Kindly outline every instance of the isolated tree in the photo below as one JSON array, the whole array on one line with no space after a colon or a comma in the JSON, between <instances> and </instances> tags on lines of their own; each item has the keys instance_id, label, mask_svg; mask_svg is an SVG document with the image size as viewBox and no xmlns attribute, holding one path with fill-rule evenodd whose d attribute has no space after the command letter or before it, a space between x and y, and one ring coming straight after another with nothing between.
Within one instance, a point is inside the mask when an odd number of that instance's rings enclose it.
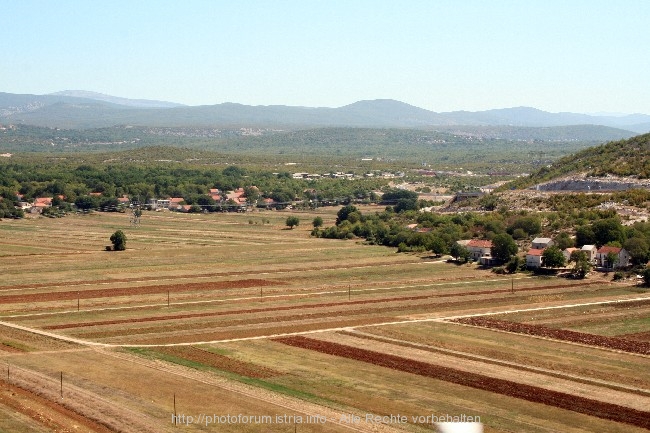
<instances>
[{"instance_id":1,"label":"isolated tree","mask_svg":"<svg viewBox=\"0 0 650 433\"><path fill-rule=\"evenodd\" d=\"M294 226L298 226L299 224L299 218L296 216L288 216L286 220L286 226L287 226L291 229L293 229Z\"/></svg>"},{"instance_id":2,"label":"isolated tree","mask_svg":"<svg viewBox=\"0 0 650 433\"><path fill-rule=\"evenodd\" d=\"M545 267L553 268L557 268L561 267L565 265L565 258L561 250L555 246L550 246L543 251L542 256L542 262Z\"/></svg>"},{"instance_id":3,"label":"isolated tree","mask_svg":"<svg viewBox=\"0 0 650 433\"><path fill-rule=\"evenodd\" d=\"M314 228L318 228L323 226L323 221L322 217L318 216L317 216L313 219L312 224Z\"/></svg>"},{"instance_id":4,"label":"isolated tree","mask_svg":"<svg viewBox=\"0 0 650 433\"><path fill-rule=\"evenodd\" d=\"M110 240L112 242L114 251L122 251L126 249L126 241L127 239L124 233L120 230L118 230L113 234L111 235Z\"/></svg>"},{"instance_id":5,"label":"isolated tree","mask_svg":"<svg viewBox=\"0 0 650 433\"><path fill-rule=\"evenodd\" d=\"M492 257L498 260L503 263L508 262L513 255L517 254L518 248L512 237L510 235L503 233L494 236L492 240L492 244L491 253Z\"/></svg>"}]
</instances>

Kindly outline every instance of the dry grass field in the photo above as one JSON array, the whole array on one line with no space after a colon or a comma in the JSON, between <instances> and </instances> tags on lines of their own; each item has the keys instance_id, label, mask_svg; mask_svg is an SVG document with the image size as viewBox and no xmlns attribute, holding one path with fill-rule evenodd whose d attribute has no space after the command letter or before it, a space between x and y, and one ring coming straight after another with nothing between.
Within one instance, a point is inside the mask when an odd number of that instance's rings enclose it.
<instances>
[{"instance_id":1,"label":"dry grass field","mask_svg":"<svg viewBox=\"0 0 650 433\"><path fill-rule=\"evenodd\" d=\"M310 238L311 220L318 214L331 226L338 209L324 208L310 212L257 212L245 214L188 214L146 212L139 227L130 226L128 214L102 214L0 221L0 432L109 432L217 431L222 432L436 432L431 416L479 417L486 432L637 432L650 430L650 293L645 289L598 273L582 281L524 275L499 276L470 264L460 266L422 255L406 254L352 240L344 241ZM105 252L111 234L120 228L127 235L127 251ZM298 215L301 224L290 231L284 224L288 215Z\"/></svg>"}]
</instances>

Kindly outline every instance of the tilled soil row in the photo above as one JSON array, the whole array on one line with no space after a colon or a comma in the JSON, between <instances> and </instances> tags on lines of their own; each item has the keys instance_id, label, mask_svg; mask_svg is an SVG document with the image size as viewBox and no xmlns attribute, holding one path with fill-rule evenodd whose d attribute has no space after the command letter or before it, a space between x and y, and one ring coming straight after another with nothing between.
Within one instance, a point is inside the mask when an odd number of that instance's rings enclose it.
<instances>
[{"instance_id":1,"label":"tilled soil row","mask_svg":"<svg viewBox=\"0 0 650 433\"><path fill-rule=\"evenodd\" d=\"M393 355L300 336L276 338L273 340L287 345L311 350L330 355L338 356L400 371L411 373L499 394L572 411L604 419L623 423L643 428L650 429L650 413L626 407L529 385L460 370L448 367L434 365Z\"/></svg>"},{"instance_id":2,"label":"tilled soil row","mask_svg":"<svg viewBox=\"0 0 650 433\"><path fill-rule=\"evenodd\" d=\"M484 317L469 317L451 320L452 322L492 329L496 329L516 333L537 336L601 347L633 353L646 354L650 354L650 342L630 340L617 337L610 337L568 330L551 328L543 325L536 325L505 321Z\"/></svg>"},{"instance_id":3,"label":"tilled soil row","mask_svg":"<svg viewBox=\"0 0 650 433\"><path fill-rule=\"evenodd\" d=\"M40 302L67 300L101 298L108 298L135 295L173 293L210 290L215 290L234 289L267 286L275 286L283 284L276 281L257 279L247 279L231 281L178 284L133 287L127 288L115 288L97 289L77 291L69 291L46 293L35 293L0 296L0 304Z\"/></svg>"},{"instance_id":4,"label":"tilled soil row","mask_svg":"<svg viewBox=\"0 0 650 433\"><path fill-rule=\"evenodd\" d=\"M281 311L336 307L341 306L372 304L405 301L414 301L439 298L473 296L507 293L511 293L511 289L497 289L471 292L418 295L412 296L390 297L375 299L309 304L248 309L233 310L213 312L176 314L177 315L154 316L126 319L119 319L89 322L78 322L46 326L42 328L52 330L96 326L174 320L229 315L250 314ZM536 291L572 287L576 285L557 285L542 287L534 287L518 289L516 293L527 291ZM444 307L462 305L467 302L448 302L431 305ZM590 286L597 283L585 283L578 286Z\"/></svg>"},{"instance_id":5,"label":"tilled soil row","mask_svg":"<svg viewBox=\"0 0 650 433\"><path fill-rule=\"evenodd\" d=\"M244 376L255 378L267 378L279 375L280 373L259 365L233 359L229 357L198 348L189 346L181 346L177 347L171 347L157 348L156 352L170 355L188 360L221 370L229 371Z\"/></svg>"},{"instance_id":6,"label":"tilled soil row","mask_svg":"<svg viewBox=\"0 0 650 433\"><path fill-rule=\"evenodd\" d=\"M25 415L33 420L57 433L59 432L66 433L74 431L73 428L69 428L67 424L75 424L74 428L83 427L84 431L98 433L111 433L114 431L99 423L85 417L57 403L46 399L33 392L19 387L15 385L5 383L4 386L8 387L7 396L0 395L0 404L9 407L15 411ZM25 399L30 404L25 404Z\"/></svg>"}]
</instances>

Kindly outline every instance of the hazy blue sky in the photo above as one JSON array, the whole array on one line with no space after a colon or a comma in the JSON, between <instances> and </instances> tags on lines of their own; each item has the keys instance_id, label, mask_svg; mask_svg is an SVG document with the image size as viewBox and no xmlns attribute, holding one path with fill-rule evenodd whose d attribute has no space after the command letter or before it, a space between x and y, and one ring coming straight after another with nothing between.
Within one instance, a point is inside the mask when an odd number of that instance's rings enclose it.
<instances>
[{"instance_id":1,"label":"hazy blue sky","mask_svg":"<svg viewBox=\"0 0 650 433\"><path fill-rule=\"evenodd\" d=\"M0 92L41 94L70 89L90 90L122 97L166 100L192 105L234 102L255 105L292 105L337 107L364 99L392 98L434 111L477 110L526 105L550 111L650 113L650 0L512 0L427 0L231 1L207 0L0 0Z\"/></svg>"}]
</instances>

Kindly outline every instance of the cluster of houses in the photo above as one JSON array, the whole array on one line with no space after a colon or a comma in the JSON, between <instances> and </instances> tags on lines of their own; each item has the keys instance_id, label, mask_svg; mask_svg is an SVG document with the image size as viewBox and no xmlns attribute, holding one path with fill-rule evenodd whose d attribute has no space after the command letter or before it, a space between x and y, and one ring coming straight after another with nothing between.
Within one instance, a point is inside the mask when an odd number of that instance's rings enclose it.
<instances>
[{"instance_id":1,"label":"cluster of houses","mask_svg":"<svg viewBox=\"0 0 650 433\"><path fill-rule=\"evenodd\" d=\"M585 245L580 248L567 248L562 251L565 258L565 262L568 262L572 253L577 250L584 251L590 263L596 267L608 269L619 268L623 268L630 265L630 255L624 248L611 246L603 246L598 248L594 245ZM492 266L498 264L491 254L492 242L489 240L483 240L473 239L471 240L462 240L456 241L461 245L465 246L470 254L471 260L476 261L485 266ZM536 238L532 241L532 245L526 254L526 266L532 269L543 267L543 254L545 249L555 244L551 238ZM611 259L615 256L615 260Z\"/></svg>"},{"instance_id":2,"label":"cluster of houses","mask_svg":"<svg viewBox=\"0 0 650 433\"><path fill-rule=\"evenodd\" d=\"M303 172L297 172L292 174L292 179L307 179L314 180L323 178L346 179L352 179L360 177L352 173L335 172L322 174L318 174ZM379 177L387 179L397 178L405 176L405 173L400 171L395 173L387 172L369 172L364 174L363 177Z\"/></svg>"}]
</instances>

